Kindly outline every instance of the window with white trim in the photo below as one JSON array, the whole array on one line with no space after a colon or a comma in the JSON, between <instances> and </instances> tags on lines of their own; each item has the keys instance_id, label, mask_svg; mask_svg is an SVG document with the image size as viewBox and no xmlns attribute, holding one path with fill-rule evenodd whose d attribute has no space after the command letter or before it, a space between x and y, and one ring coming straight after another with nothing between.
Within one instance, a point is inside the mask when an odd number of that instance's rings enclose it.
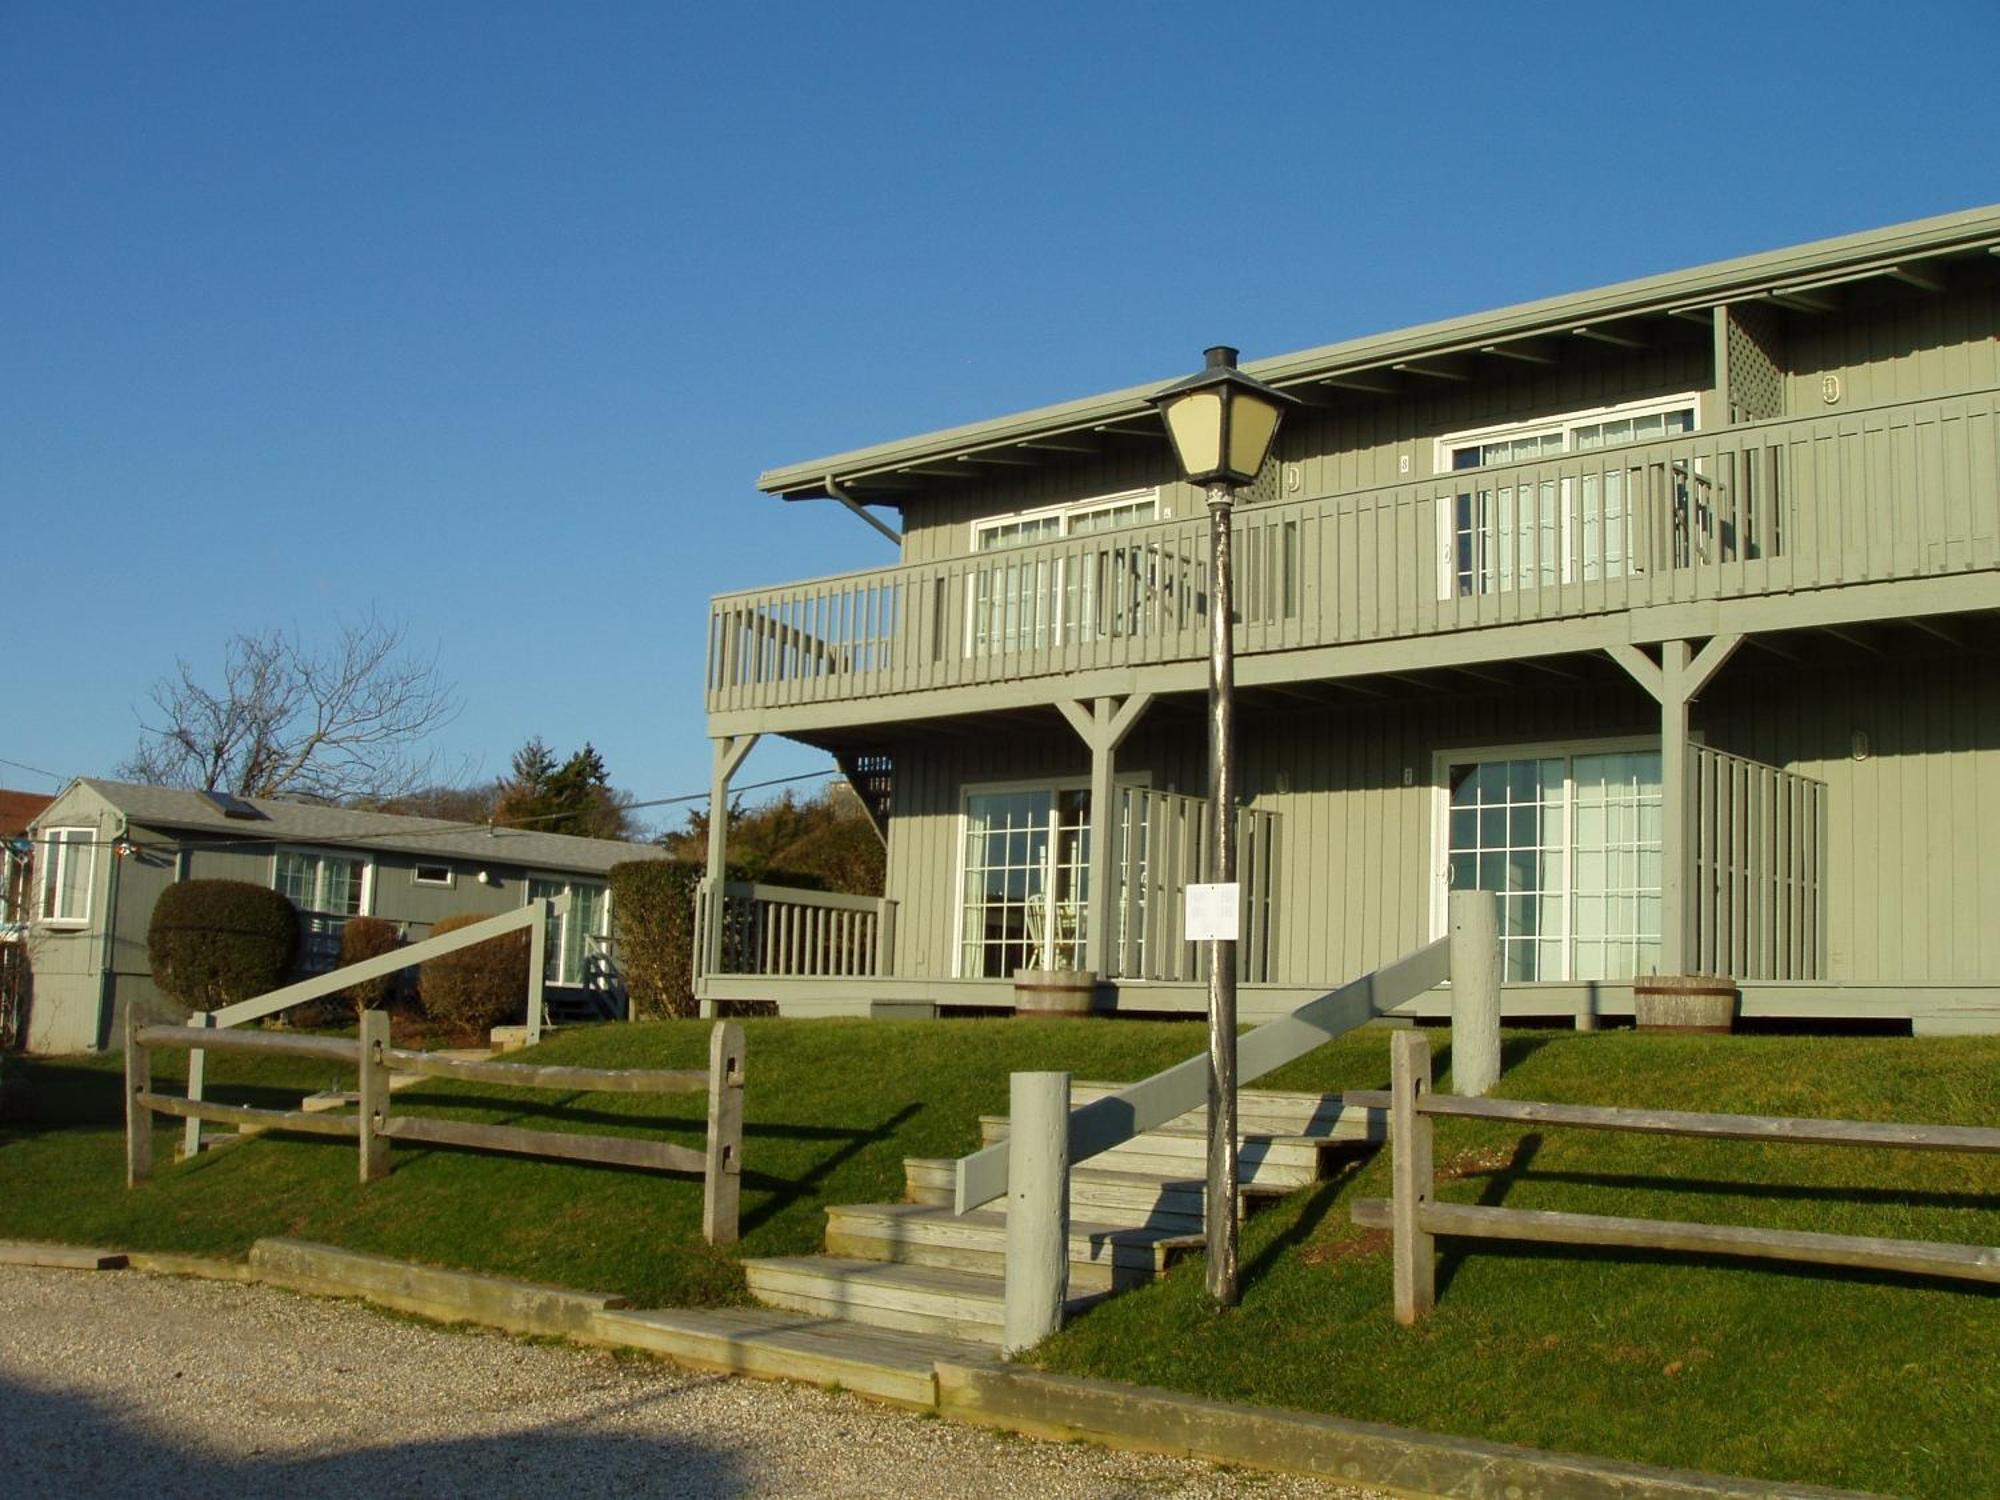
<instances>
[{"instance_id":1,"label":"window with white trim","mask_svg":"<svg viewBox=\"0 0 2000 1500\"><path fill-rule=\"evenodd\" d=\"M1103 634L1134 634L1155 579L1144 546L1114 546L1088 558L1041 554L1009 556L1022 548L1147 525L1162 517L1157 489L1149 489L1099 497L1067 505L972 522L972 551L991 558L975 568L968 580L965 655L974 657L1090 640Z\"/></svg>"},{"instance_id":2,"label":"window with white trim","mask_svg":"<svg viewBox=\"0 0 2000 1500\"><path fill-rule=\"evenodd\" d=\"M342 918L363 914L367 909L370 863L365 857L335 852L304 849L280 849L275 854L273 886L303 913Z\"/></svg>"},{"instance_id":3,"label":"window with white trim","mask_svg":"<svg viewBox=\"0 0 2000 1500\"><path fill-rule=\"evenodd\" d=\"M1513 473L1440 499L1441 597L1472 596L1625 576L1640 569L1635 553L1637 470L1614 457L1600 464L1569 465L1562 474ZM1697 430L1698 394L1687 393L1445 435L1436 440L1435 471L1441 474L1517 465L1667 439ZM1677 507L1689 504L1688 490L1701 488L1700 478L1684 463L1667 466L1674 474Z\"/></svg>"},{"instance_id":4,"label":"window with white trim","mask_svg":"<svg viewBox=\"0 0 2000 1500\"><path fill-rule=\"evenodd\" d=\"M553 903L565 893L571 897L567 914L550 907L545 930L545 982L563 986L584 986L596 983L608 963L610 894L604 884L574 879L532 878L527 883L526 900L546 899Z\"/></svg>"},{"instance_id":5,"label":"window with white trim","mask_svg":"<svg viewBox=\"0 0 2000 1500\"><path fill-rule=\"evenodd\" d=\"M1512 758L1441 756L1443 798L1439 813L1443 887L1498 892L1506 981L1627 979L1657 967L1661 934L1662 812L1661 758L1657 748L1581 752L1524 753Z\"/></svg>"},{"instance_id":6,"label":"window with white trim","mask_svg":"<svg viewBox=\"0 0 2000 1500\"><path fill-rule=\"evenodd\" d=\"M1072 785L971 791L966 794L963 826L959 976L1007 979L1019 968L1081 968L1087 934L1091 795L1087 787Z\"/></svg>"},{"instance_id":7,"label":"window with white trim","mask_svg":"<svg viewBox=\"0 0 2000 1500\"><path fill-rule=\"evenodd\" d=\"M37 916L45 924L80 926L88 923L96 853L97 829L90 827L59 827L45 830L40 841Z\"/></svg>"},{"instance_id":8,"label":"window with white trim","mask_svg":"<svg viewBox=\"0 0 2000 1500\"><path fill-rule=\"evenodd\" d=\"M455 884L455 873L452 866L447 864L417 863L413 869L413 883L420 885L450 887Z\"/></svg>"}]
</instances>

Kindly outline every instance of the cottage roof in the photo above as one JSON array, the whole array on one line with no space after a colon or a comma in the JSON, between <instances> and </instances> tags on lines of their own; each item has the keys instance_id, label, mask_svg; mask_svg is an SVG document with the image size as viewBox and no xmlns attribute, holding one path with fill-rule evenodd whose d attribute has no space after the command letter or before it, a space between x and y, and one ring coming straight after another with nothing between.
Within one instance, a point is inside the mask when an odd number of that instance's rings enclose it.
<instances>
[{"instance_id":1,"label":"cottage roof","mask_svg":"<svg viewBox=\"0 0 2000 1500\"><path fill-rule=\"evenodd\" d=\"M668 857L658 846L376 812L275 798L242 798L263 816L253 820L229 816L199 792L82 777L76 784L87 788L131 822L164 829L194 831L256 842L308 844L440 856L561 872L601 874L621 862Z\"/></svg>"},{"instance_id":2,"label":"cottage roof","mask_svg":"<svg viewBox=\"0 0 2000 1500\"><path fill-rule=\"evenodd\" d=\"M1700 313L1720 303L1799 300L1846 282L1890 276L1921 286L1935 284L1938 266L1956 257L1979 256L2000 244L2000 204L1749 256L1245 363L1241 368L1262 381L1296 392L1339 385L1340 379L1429 359L1476 356L1501 346L1592 331L1616 335L1616 324ZM1158 418L1146 398L1186 370L1176 370L1143 385L768 470L759 477L759 488L789 499L828 497L845 490L853 498L890 503L942 473L977 474L980 462L1060 459L1068 446L1120 427L1158 429Z\"/></svg>"}]
</instances>

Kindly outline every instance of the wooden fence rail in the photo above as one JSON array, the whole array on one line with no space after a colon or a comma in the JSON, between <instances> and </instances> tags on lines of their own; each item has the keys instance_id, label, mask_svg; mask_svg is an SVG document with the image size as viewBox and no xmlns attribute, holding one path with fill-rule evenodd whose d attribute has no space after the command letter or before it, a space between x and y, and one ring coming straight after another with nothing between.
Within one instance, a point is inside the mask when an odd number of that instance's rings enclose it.
<instances>
[{"instance_id":1,"label":"wooden fence rail","mask_svg":"<svg viewBox=\"0 0 2000 1500\"><path fill-rule=\"evenodd\" d=\"M1391 1038L1392 1085L1388 1092L1348 1092L1344 1104L1389 1109L1393 1198L1356 1201L1354 1223L1392 1230L1395 1314L1399 1322L1412 1324L1435 1305L1435 1236L1662 1250L1806 1262L2000 1284L2000 1247L1443 1203L1434 1200L1432 1119L1442 1116L1715 1139L2000 1154L2000 1128L1732 1115L1463 1097L1432 1094L1429 1040L1419 1032L1405 1031Z\"/></svg>"},{"instance_id":2,"label":"wooden fence rail","mask_svg":"<svg viewBox=\"0 0 2000 1500\"><path fill-rule=\"evenodd\" d=\"M358 1142L360 1182L367 1183L387 1176L391 1141L423 1142L556 1159L584 1161L703 1176L703 1234L710 1244L734 1244L738 1235L743 1116L744 1040L741 1026L724 1021L712 1029L707 1070L597 1069L442 1057L390 1047L387 1012L365 1011L358 1039L145 1024L133 1010L126 1015L125 1038L127 1184L132 1187L152 1176L152 1114L191 1120L350 1138ZM708 1093L706 1145L700 1150L654 1139L542 1130L390 1113L390 1073L456 1078L510 1087L632 1093ZM161 1094L152 1088L152 1051L163 1048L294 1056L344 1063L359 1074L359 1105L354 1114L267 1109Z\"/></svg>"}]
</instances>

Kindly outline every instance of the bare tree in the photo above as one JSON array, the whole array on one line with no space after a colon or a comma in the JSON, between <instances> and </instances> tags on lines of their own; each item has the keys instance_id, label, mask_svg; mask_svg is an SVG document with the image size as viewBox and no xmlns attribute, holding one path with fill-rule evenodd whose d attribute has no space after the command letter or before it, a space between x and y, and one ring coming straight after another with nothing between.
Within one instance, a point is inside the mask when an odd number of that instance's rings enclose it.
<instances>
[{"instance_id":1,"label":"bare tree","mask_svg":"<svg viewBox=\"0 0 2000 1500\"><path fill-rule=\"evenodd\" d=\"M220 684L204 686L187 660L152 689L153 722L142 719L142 740L119 774L146 783L264 796L287 794L334 801L399 795L423 784L432 773L434 756L419 751L420 741L455 718L459 705L433 660L404 655L404 627L372 617L342 627L335 642L321 650L282 630L236 635L225 647Z\"/></svg>"}]
</instances>

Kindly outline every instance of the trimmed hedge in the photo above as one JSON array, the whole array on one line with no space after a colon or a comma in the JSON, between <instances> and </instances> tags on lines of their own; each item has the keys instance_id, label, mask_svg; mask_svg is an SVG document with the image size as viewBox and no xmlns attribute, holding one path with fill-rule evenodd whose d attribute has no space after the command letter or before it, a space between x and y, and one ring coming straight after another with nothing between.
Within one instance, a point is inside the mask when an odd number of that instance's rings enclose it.
<instances>
[{"instance_id":1,"label":"trimmed hedge","mask_svg":"<svg viewBox=\"0 0 2000 1500\"><path fill-rule=\"evenodd\" d=\"M422 962L420 973L422 1001L426 1014L443 1023L478 1032L525 1017L529 980L530 933L519 930ZM487 919L477 914L461 914L442 919L430 931L434 938Z\"/></svg>"},{"instance_id":2,"label":"trimmed hedge","mask_svg":"<svg viewBox=\"0 0 2000 1500\"><path fill-rule=\"evenodd\" d=\"M690 1017L698 1012L692 986L695 893L705 870L697 863L675 860L639 860L613 865L608 873L617 965L625 984L632 1016L654 1018Z\"/></svg>"},{"instance_id":3,"label":"trimmed hedge","mask_svg":"<svg viewBox=\"0 0 2000 1500\"><path fill-rule=\"evenodd\" d=\"M277 988L286 979L297 944L298 924L296 910L282 894L262 885L229 880L189 880L168 886L156 901L148 932L148 955L156 984L172 998L191 1009L212 1010Z\"/></svg>"},{"instance_id":4,"label":"trimmed hedge","mask_svg":"<svg viewBox=\"0 0 2000 1500\"><path fill-rule=\"evenodd\" d=\"M339 963L345 967L387 954L402 945L396 924L377 917L358 916L350 918L343 930ZM392 974L350 985L344 993L357 1013L380 1006L391 996L398 975Z\"/></svg>"}]
</instances>

